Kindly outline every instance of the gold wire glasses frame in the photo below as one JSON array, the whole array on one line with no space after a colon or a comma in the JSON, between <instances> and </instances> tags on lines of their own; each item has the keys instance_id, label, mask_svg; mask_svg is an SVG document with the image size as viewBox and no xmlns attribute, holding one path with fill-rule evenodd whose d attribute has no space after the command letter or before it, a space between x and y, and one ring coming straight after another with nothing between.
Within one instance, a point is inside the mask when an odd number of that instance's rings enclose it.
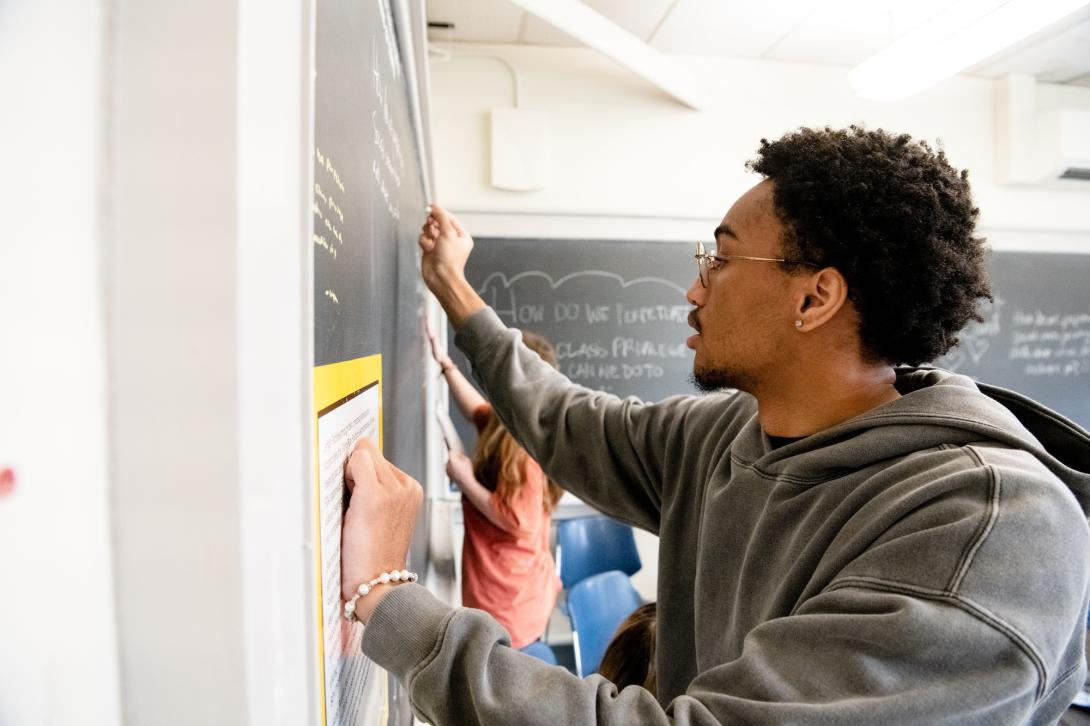
<instances>
[{"instance_id":1,"label":"gold wire glasses frame","mask_svg":"<svg viewBox=\"0 0 1090 726\"><path fill-rule=\"evenodd\" d=\"M761 257L741 255L720 255L707 253L703 243L697 241L697 252L694 256L698 266L698 275L703 287L707 287L709 283L709 273L728 261L735 260L768 261L782 263L799 264L815 268L820 268L817 264L807 261L782 258Z\"/></svg>"}]
</instances>

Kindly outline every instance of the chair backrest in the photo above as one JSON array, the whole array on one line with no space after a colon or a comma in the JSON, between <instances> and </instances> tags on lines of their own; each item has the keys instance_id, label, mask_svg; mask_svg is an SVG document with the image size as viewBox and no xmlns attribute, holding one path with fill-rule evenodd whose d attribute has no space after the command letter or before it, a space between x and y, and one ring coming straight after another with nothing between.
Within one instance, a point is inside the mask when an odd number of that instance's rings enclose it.
<instances>
[{"instance_id":1,"label":"chair backrest","mask_svg":"<svg viewBox=\"0 0 1090 726\"><path fill-rule=\"evenodd\" d=\"M611 571L589 577L576 584L569 593L568 604L572 627L577 676L583 677L597 671L603 655L612 637L619 626L642 602L628 576L620 571Z\"/></svg>"},{"instance_id":2,"label":"chair backrest","mask_svg":"<svg viewBox=\"0 0 1090 726\"><path fill-rule=\"evenodd\" d=\"M557 665L558 663L555 653L550 646L540 640L538 640L521 649L520 651L552 665Z\"/></svg>"},{"instance_id":3,"label":"chair backrest","mask_svg":"<svg viewBox=\"0 0 1090 726\"><path fill-rule=\"evenodd\" d=\"M618 570L629 575L635 574L642 566L636 546L632 527L604 516L596 516L559 521L557 532L557 554L559 574L564 588L569 589L585 578L607 571Z\"/></svg>"}]
</instances>

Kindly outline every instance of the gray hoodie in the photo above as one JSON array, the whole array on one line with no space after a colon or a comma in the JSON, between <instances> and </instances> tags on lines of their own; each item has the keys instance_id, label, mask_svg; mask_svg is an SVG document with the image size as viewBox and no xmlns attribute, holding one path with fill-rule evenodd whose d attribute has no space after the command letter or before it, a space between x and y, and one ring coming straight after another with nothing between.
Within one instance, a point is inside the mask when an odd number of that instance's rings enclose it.
<instances>
[{"instance_id":1,"label":"gray hoodie","mask_svg":"<svg viewBox=\"0 0 1090 726\"><path fill-rule=\"evenodd\" d=\"M419 715L435 724L974 724L1053 724L1085 680L1084 641L1090 572L1086 510L1090 495L1090 435L1057 415L1010 392L983 388L964 377L936 370L901 370L896 383L903 397L821 432L774 449L757 421L755 399L745 394L676 397L651 405L577 387L519 344L519 335L486 309L466 322L456 337L500 418L555 480L604 512L659 535L657 694L632 686L622 692L596 674L583 680L510 649L504 630L481 611L448 608L417 585L398 586L381 602L365 631L364 651L404 683Z\"/></svg>"}]
</instances>

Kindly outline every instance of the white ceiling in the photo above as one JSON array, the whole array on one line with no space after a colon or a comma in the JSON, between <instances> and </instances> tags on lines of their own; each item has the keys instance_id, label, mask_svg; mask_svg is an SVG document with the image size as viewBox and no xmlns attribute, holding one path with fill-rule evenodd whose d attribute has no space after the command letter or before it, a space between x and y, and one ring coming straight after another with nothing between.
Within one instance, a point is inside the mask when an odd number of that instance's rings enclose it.
<instances>
[{"instance_id":1,"label":"white ceiling","mask_svg":"<svg viewBox=\"0 0 1090 726\"><path fill-rule=\"evenodd\" d=\"M754 3L735 0L584 0L585 4L661 52L668 53L765 59L854 66L951 4L952 0L763 0ZM460 42L498 44L579 45L577 41L506 0L427 0L427 20L453 24L453 30L430 30L432 43ZM1030 73L1043 82L1076 84L1090 87L1090 12L1080 12L967 71L974 75L993 77L1013 73Z\"/></svg>"}]
</instances>

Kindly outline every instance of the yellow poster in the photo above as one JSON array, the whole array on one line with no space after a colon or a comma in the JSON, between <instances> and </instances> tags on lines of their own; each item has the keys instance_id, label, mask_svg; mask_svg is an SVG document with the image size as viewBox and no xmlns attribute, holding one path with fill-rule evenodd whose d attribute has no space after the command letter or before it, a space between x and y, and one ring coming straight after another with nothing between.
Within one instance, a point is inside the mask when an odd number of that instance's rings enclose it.
<instances>
[{"instance_id":1,"label":"yellow poster","mask_svg":"<svg viewBox=\"0 0 1090 726\"><path fill-rule=\"evenodd\" d=\"M344 483L344 465L351 450L361 437L372 437L382 448L381 354L314 368L314 481L315 543L318 602L318 642L322 692L322 724L329 726L357 726L386 723L388 674L361 654L362 625L342 617L341 583L341 533L347 493Z\"/></svg>"}]
</instances>

